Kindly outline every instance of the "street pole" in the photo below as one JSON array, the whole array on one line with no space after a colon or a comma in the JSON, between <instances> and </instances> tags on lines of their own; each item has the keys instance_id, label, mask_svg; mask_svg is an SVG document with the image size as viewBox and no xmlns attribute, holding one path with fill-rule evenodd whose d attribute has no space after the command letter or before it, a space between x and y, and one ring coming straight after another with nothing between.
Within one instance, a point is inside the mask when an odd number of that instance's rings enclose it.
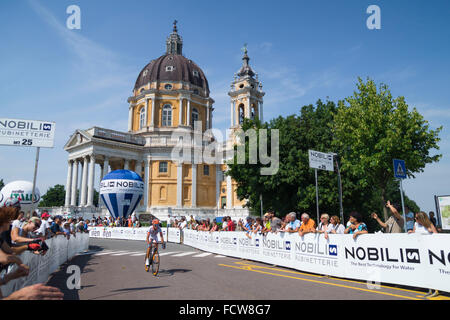
<instances>
[{"instance_id":1,"label":"street pole","mask_svg":"<svg viewBox=\"0 0 450 320\"><path fill-rule=\"evenodd\" d=\"M400 179L400 186L401 200L402 208L404 223L405 233L407 233L406 222L405 208L404 203L404 198L403 194L402 181L404 179Z\"/></svg>"},{"instance_id":2,"label":"street pole","mask_svg":"<svg viewBox=\"0 0 450 320\"><path fill-rule=\"evenodd\" d=\"M261 220L263 217L263 203L262 194L260 194L260 201L261 205L260 203L261 209L260 208L261 213Z\"/></svg>"},{"instance_id":3,"label":"street pole","mask_svg":"<svg viewBox=\"0 0 450 320\"><path fill-rule=\"evenodd\" d=\"M32 192L32 206L33 206L36 199L35 194L35 190L37 173L38 163L39 159L40 147L37 147L36 152L36 157L35 164L33 181ZM30 218L32 214L30 210L29 215Z\"/></svg>"},{"instance_id":4,"label":"street pole","mask_svg":"<svg viewBox=\"0 0 450 320\"><path fill-rule=\"evenodd\" d=\"M316 203L317 219L317 224L318 224L320 220L319 215L319 203L318 188L318 184L317 169L315 169L315 176L316 192Z\"/></svg>"}]
</instances>

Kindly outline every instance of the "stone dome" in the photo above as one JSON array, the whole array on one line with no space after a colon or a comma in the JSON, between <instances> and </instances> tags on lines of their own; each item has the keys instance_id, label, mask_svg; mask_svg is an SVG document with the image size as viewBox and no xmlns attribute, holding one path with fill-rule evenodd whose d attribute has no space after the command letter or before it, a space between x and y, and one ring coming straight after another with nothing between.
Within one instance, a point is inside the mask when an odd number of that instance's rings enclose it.
<instances>
[{"instance_id":1,"label":"stone dome","mask_svg":"<svg viewBox=\"0 0 450 320\"><path fill-rule=\"evenodd\" d=\"M162 82L166 81L171 82L186 82L201 88L209 93L209 89L208 82L203 72L194 62L179 54L170 53L162 56L152 61L143 68L138 77L135 84L135 90L149 83L157 81Z\"/></svg>"}]
</instances>

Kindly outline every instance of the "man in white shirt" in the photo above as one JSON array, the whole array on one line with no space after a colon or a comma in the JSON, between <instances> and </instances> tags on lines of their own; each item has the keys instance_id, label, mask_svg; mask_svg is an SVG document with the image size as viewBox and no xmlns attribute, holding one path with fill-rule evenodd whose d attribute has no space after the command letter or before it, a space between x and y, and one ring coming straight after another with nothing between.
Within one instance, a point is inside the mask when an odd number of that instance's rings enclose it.
<instances>
[{"instance_id":1,"label":"man in white shirt","mask_svg":"<svg viewBox=\"0 0 450 320\"><path fill-rule=\"evenodd\" d=\"M43 212L41 216L41 225L37 232L37 233L41 235L45 238L47 239L52 233L50 229L50 224L48 220L50 216L47 212Z\"/></svg>"},{"instance_id":2,"label":"man in white shirt","mask_svg":"<svg viewBox=\"0 0 450 320\"><path fill-rule=\"evenodd\" d=\"M179 225L179 229L182 230L186 228L187 224L186 218L184 217L181 218L181 223Z\"/></svg>"}]
</instances>

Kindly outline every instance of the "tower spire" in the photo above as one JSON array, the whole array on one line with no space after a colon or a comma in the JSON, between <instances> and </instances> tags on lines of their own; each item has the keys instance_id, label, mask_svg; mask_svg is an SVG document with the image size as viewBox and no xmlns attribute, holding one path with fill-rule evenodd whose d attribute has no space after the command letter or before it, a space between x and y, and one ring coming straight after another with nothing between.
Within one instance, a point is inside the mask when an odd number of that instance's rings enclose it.
<instances>
[{"instance_id":1,"label":"tower spire","mask_svg":"<svg viewBox=\"0 0 450 320\"><path fill-rule=\"evenodd\" d=\"M243 64L241 68L238 72L237 75L240 77L248 76L253 77L255 74L249 64L249 61L250 59L247 53L248 53L247 47L247 43L245 43L243 48L242 49L243 53L244 51L244 55L242 59L243 60Z\"/></svg>"},{"instance_id":2,"label":"tower spire","mask_svg":"<svg viewBox=\"0 0 450 320\"><path fill-rule=\"evenodd\" d=\"M166 41L166 54L171 54L182 55L182 48L183 42L181 36L178 34L177 29L177 25L178 21L174 19L173 26L173 30L171 34L168 37Z\"/></svg>"}]
</instances>

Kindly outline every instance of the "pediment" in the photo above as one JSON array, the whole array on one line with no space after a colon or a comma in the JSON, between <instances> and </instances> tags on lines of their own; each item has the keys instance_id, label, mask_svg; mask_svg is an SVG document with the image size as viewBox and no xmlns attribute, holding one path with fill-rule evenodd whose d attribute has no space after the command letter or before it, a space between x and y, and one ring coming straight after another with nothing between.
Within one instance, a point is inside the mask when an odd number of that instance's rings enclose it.
<instances>
[{"instance_id":1,"label":"pediment","mask_svg":"<svg viewBox=\"0 0 450 320\"><path fill-rule=\"evenodd\" d=\"M78 129L73 133L64 147L65 150L81 145L88 143L92 141L92 137L86 132Z\"/></svg>"}]
</instances>

